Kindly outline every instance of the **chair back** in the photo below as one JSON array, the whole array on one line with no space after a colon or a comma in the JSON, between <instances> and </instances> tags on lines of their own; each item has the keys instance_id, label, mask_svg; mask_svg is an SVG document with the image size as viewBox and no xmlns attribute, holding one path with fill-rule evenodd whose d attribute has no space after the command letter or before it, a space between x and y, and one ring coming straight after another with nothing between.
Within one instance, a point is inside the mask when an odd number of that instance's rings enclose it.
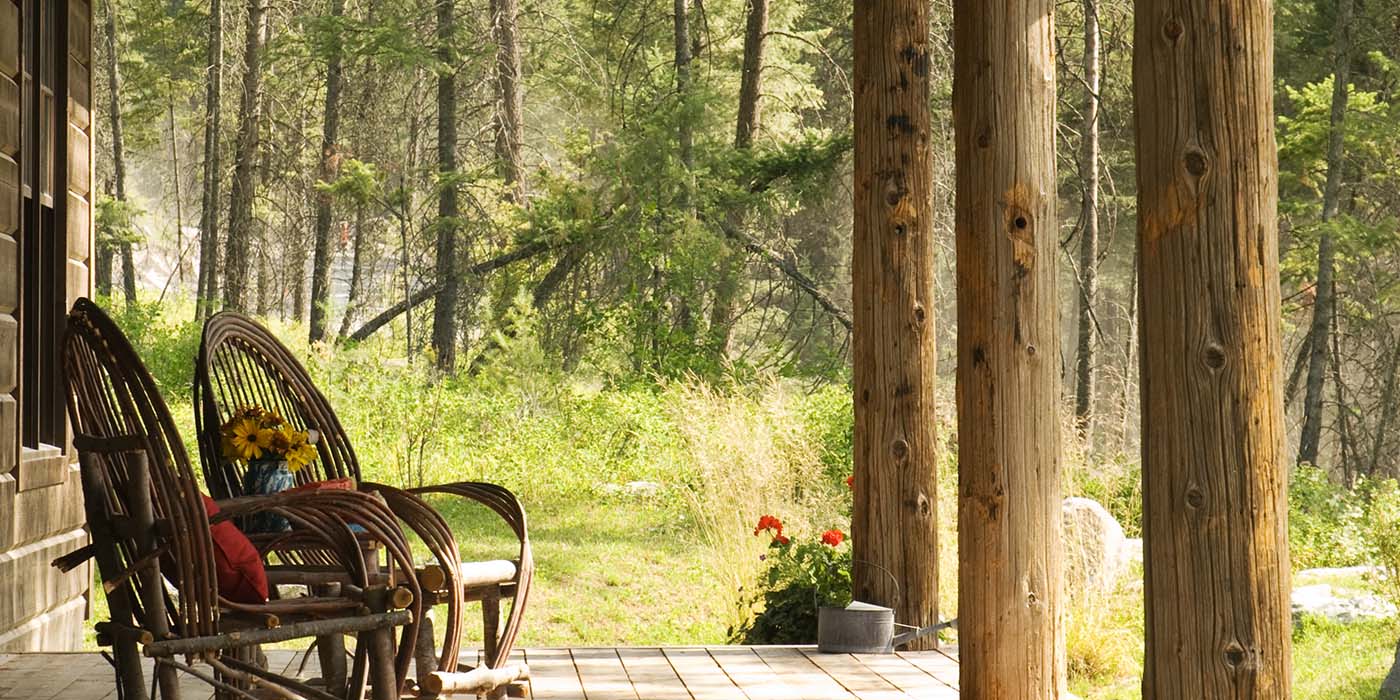
<instances>
[{"instance_id":1,"label":"chair back","mask_svg":"<svg viewBox=\"0 0 1400 700\"><path fill-rule=\"evenodd\" d=\"M122 598L120 608L131 611L139 627L191 637L215 633L218 619L217 580L210 529L199 486L176 427L156 385L124 334L98 306L86 298L77 300L67 319L62 350L68 412L81 465L85 507L103 580L114 582L133 569L137 570L107 595ZM152 575L152 563L159 563L161 577Z\"/></svg>"},{"instance_id":2,"label":"chair back","mask_svg":"<svg viewBox=\"0 0 1400 700\"><path fill-rule=\"evenodd\" d=\"M361 481L360 467L344 430L327 400L310 380L309 374L285 346L250 317L231 311L215 313L205 324L196 365L194 389L194 408L202 465L206 482L217 498L241 497L246 461L226 459L221 446L220 427L241 406L256 406L278 413L299 430L317 430L318 459L294 474L297 484L348 477Z\"/></svg>"}]
</instances>

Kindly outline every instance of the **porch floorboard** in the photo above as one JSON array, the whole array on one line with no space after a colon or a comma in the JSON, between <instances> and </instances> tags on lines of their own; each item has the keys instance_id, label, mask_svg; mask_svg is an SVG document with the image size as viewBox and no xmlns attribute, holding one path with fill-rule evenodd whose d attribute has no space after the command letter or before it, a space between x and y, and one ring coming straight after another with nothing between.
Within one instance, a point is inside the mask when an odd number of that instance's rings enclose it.
<instances>
[{"instance_id":1,"label":"porch floorboard","mask_svg":"<svg viewBox=\"0 0 1400 700\"><path fill-rule=\"evenodd\" d=\"M515 657L530 665L532 697L542 700L958 700L957 649L884 655L819 654L813 647L691 647L558 648L522 650ZM0 655L0 700L115 700L113 668L97 653L24 653ZM288 650L269 650L269 667L294 673L304 660L300 653ZM184 700L203 700L213 695L208 686L193 677L182 675L181 686ZM319 674L314 654L298 675L308 679ZM462 655L464 663L475 663L479 652L469 650Z\"/></svg>"}]
</instances>

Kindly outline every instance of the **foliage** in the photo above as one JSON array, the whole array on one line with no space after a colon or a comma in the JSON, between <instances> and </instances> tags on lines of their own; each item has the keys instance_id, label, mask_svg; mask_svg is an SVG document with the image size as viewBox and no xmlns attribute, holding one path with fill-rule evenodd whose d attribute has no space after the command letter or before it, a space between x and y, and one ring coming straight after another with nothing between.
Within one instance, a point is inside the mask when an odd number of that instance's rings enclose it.
<instances>
[{"instance_id":1,"label":"foliage","mask_svg":"<svg viewBox=\"0 0 1400 700\"><path fill-rule=\"evenodd\" d=\"M138 244L142 242L142 236L135 222L144 213L139 206L130 201L120 200L101 194L96 200L96 207L94 213L94 223L97 233L97 245L115 247L125 244Z\"/></svg>"},{"instance_id":2,"label":"foliage","mask_svg":"<svg viewBox=\"0 0 1400 700\"><path fill-rule=\"evenodd\" d=\"M743 604L760 607L759 613L729 631L731 640L745 644L810 644L817 640L817 610L822 607L843 607L851 601L851 549L840 529L825 530L819 540L794 542L783 533L783 524L770 514L759 519L753 536L772 536L764 558L768 567L761 577L759 588Z\"/></svg>"},{"instance_id":3,"label":"foliage","mask_svg":"<svg viewBox=\"0 0 1400 700\"><path fill-rule=\"evenodd\" d=\"M1363 559L1364 553L1357 524L1364 512L1364 504L1360 496L1349 491L1330 480L1325 470L1306 464L1294 468L1289 487L1289 531L1290 549L1294 570L1311 568L1355 565Z\"/></svg>"},{"instance_id":4,"label":"foliage","mask_svg":"<svg viewBox=\"0 0 1400 700\"><path fill-rule=\"evenodd\" d=\"M1392 478L1374 484L1370 492L1361 529L1367 555L1372 563L1382 568L1385 574L1386 593L1400 607L1400 485Z\"/></svg>"}]
</instances>

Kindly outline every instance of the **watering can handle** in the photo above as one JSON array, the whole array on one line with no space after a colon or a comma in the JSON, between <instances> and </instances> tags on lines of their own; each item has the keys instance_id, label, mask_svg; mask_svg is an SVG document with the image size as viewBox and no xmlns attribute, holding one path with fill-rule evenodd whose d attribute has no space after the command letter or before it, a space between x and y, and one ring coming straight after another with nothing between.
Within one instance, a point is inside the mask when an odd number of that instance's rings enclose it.
<instances>
[{"instance_id":1,"label":"watering can handle","mask_svg":"<svg viewBox=\"0 0 1400 700\"><path fill-rule=\"evenodd\" d=\"M853 564L858 563L870 566L880 570L888 576L894 585L896 597L894 604L890 607L895 610L899 610L899 605L902 601L902 591L898 580L889 569L874 563L867 560L853 559Z\"/></svg>"}]
</instances>

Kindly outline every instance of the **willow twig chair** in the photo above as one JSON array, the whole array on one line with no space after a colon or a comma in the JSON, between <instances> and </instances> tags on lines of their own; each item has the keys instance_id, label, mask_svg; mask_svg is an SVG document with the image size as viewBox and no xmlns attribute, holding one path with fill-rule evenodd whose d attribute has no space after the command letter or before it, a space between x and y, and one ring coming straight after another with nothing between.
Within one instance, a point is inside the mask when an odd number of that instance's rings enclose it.
<instances>
[{"instance_id":1,"label":"willow twig chair","mask_svg":"<svg viewBox=\"0 0 1400 700\"><path fill-rule=\"evenodd\" d=\"M456 669L460 649L461 609L466 602L482 601L485 667L502 670L518 636L534 570L524 511L514 494L500 486L477 482L444 484L404 490L363 482L360 467L348 436L325 396L317 389L304 367L280 341L250 317L227 311L216 314L206 322L197 361L195 387L195 415L206 482L221 496L239 495L246 463L224 460L219 449L219 428L240 406L254 405L278 412L299 429L315 429L319 435L319 460L296 474L299 482L350 477L362 488L384 492L391 509L424 543L437 563L417 570L430 603L446 604L445 639L435 668L448 674ZM519 540L518 556L514 561L460 562L456 539L444 519L421 498L427 493L455 496L484 505L504 519ZM420 643L419 678L425 680L425 668L432 665L431 649ZM511 600L509 615L501 625L501 600ZM425 620L423 640L432 638Z\"/></svg>"},{"instance_id":2,"label":"willow twig chair","mask_svg":"<svg viewBox=\"0 0 1400 700\"><path fill-rule=\"evenodd\" d=\"M67 570L95 556L112 617L96 625L99 642L114 647L120 698L145 700L142 655L155 659L155 688L166 700L180 699L177 671L191 674L214 686L222 697L257 698L254 694L321 699L362 699L368 679L374 700L389 700L402 694L424 597L415 580L391 589L376 572L379 549L387 553L390 566L406 570L413 565L408 542L388 506L372 495L345 491L283 494L223 501L219 513L210 519L184 447L156 385L118 327L94 303L80 298L68 317L63 347L67 405L79 457L85 509L93 543L54 562ZM257 511L277 512L295 525L274 547L312 553L345 584L337 597L298 597L257 604L235 603L219 597L211 524ZM353 672L340 687L310 685L246 662L247 650L256 644L344 634L358 634ZM281 583L298 584L296 573L268 565L269 578L278 573ZM407 643L394 652L392 631L402 626ZM212 673L195 667L194 658L210 665ZM366 559L366 539L377 544Z\"/></svg>"}]
</instances>

